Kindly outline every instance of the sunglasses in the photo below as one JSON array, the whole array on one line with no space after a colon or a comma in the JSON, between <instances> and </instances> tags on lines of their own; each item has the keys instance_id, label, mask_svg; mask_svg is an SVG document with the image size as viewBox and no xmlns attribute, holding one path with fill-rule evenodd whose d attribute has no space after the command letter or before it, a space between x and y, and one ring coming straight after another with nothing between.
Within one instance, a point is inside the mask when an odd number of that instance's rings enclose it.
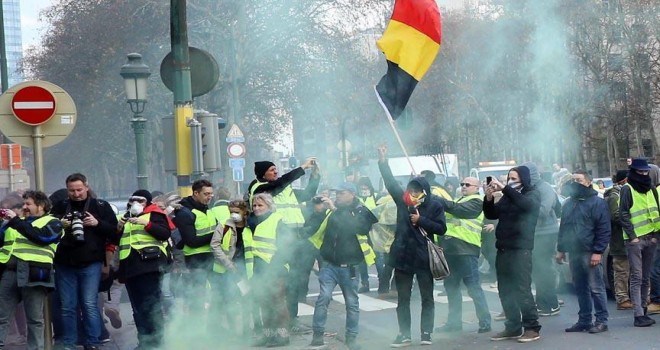
<instances>
[{"instance_id":1,"label":"sunglasses","mask_svg":"<svg viewBox=\"0 0 660 350\"><path fill-rule=\"evenodd\" d=\"M463 187L469 187L471 186L478 187L478 185L475 185L467 183L460 183L460 186Z\"/></svg>"}]
</instances>

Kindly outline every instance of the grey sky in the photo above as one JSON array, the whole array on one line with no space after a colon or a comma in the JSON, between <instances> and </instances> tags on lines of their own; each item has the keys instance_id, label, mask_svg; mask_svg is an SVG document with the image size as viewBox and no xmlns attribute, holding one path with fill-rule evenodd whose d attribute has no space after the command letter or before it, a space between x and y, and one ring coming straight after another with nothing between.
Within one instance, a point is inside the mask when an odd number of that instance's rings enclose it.
<instances>
[{"instance_id":1,"label":"grey sky","mask_svg":"<svg viewBox=\"0 0 660 350\"><path fill-rule=\"evenodd\" d=\"M45 25L43 22L39 22L39 12L44 9L59 1L60 0L21 0L20 2L22 35L23 47L24 50L30 46L38 44L45 29Z\"/></svg>"}]
</instances>

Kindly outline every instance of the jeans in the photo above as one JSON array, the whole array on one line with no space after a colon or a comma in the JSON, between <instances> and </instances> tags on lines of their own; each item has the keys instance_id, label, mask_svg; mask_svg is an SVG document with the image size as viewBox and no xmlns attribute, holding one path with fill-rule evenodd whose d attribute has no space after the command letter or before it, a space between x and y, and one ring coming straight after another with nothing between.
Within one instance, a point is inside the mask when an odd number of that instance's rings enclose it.
<instances>
[{"instance_id":1,"label":"jeans","mask_svg":"<svg viewBox=\"0 0 660 350\"><path fill-rule=\"evenodd\" d=\"M22 300L27 320L28 329L27 340L29 350L38 349L43 349L44 345L44 330L43 307L47 294L47 289L43 287L18 287L17 282L16 271L9 270L5 270L0 281L0 345L4 342L7 336L10 321L14 316L16 308L20 300Z\"/></svg>"},{"instance_id":2,"label":"jeans","mask_svg":"<svg viewBox=\"0 0 660 350\"><path fill-rule=\"evenodd\" d=\"M660 253L658 253L658 249L660 249L660 244L656 249L656 253L650 279L651 279L650 290L650 298L651 302L656 303L660 303Z\"/></svg>"},{"instance_id":3,"label":"jeans","mask_svg":"<svg viewBox=\"0 0 660 350\"><path fill-rule=\"evenodd\" d=\"M417 276L417 281L421 296L422 307L420 328L422 333L432 333L434 325L434 307L435 305L433 295L433 278L429 269L419 269L412 273L408 273L398 269L394 269L395 282L398 293L397 317L399 328L399 333L407 336L411 336L411 319L410 302L413 284L413 277Z\"/></svg>"},{"instance_id":4,"label":"jeans","mask_svg":"<svg viewBox=\"0 0 660 350\"><path fill-rule=\"evenodd\" d=\"M578 319L578 324L585 326L592 324L592 310L594 311L596 324L602 324L607 325L608 318L607 301L607 296L603 278L603 264L602 262L596 266L590 266L592 252L571 252L569 255L569 262L579 306Z\"/></svg>"},{"instance_id":5,"label":"jeans","mask_svg":"<svg viewBox=\"0 0 660 350\"><path fill-rule=\"evenodd\" d=\"M523 329L527 330L540 331L541 327L538 321L538 313L536 304L531 291L532 257L532 251L521 249L497 249L496 266L499 294L500 299L506 318L505 326L506 330L513 332L517 332Z\"/></svg>"},{"instance_id":6,"label":"jeans","mask_svg":"<svg viewBox=\"0 0 660 350\"><path fill-rule=\"evenodd\" d=\"M84 328L86 334L85 345L98 345L102 327L97 296L99 284L101 279L101 272L102 262L95 262L83 267L75 267L59 264L55 264L55 279L57 291L61 302L62 335L61 339L62 345L74 347L77 340L77 312L79 303L82 311Z\"/></svg>"},{"instance_id":7,"label":"jeans","mask_svg":"<svg viewBox=\"0 0 660 350\"><path fill-rule=\"evenodd\" d=\"M629 290L629 284L630 268L627 256L613 256L612 264L614 285L614 291L616 303L620 304L627 301L630 301Z\"/></svg>"},{"instance_id":8,"label":"jeans","mask_svg":"<svg viewBox=\"0 0 660 350\"><path fill-rule=\"evenodd\" d=\"M125 283L126 288L131 304L133 312L133 316L138 334L138 339L140 346L148 349L153 348L157 348L161 343L163 335L163 315L161 295L161 273L157 272L152 272L135 276L127 279Z\"/></svg>"},{"instance_id":9,"label":"jeans","mask_svg":"<svg viewBox=\"0 0 660 350\"><path fill-rule=\"evenodd\" d=\"M652 241L648 234L647 236L641 236L636 244L629 241L625 243L630 267L630 297L633 304L635 317L644 315L644 309L647 305L647 299L649 295L650 283L650 276L654 261L655 253L657 244Z\"/></svg>"},{"instance_id":10,"label":"jeans","mask_svg":"<svg viewBox=\"0 0 660 350\"><path fill-rule=\"evenodd\" d=\"M339 285L345 300L346 314L346 337L356 337L358 333L359 311L358 283L355 270L356 272L357 267L339 267L328 263L324 263L320 270L319 275L320 293L315 305L313 320L313 332L322 334L325 330L325 326L327 318L328 306L332 298L332 293L335 287Z\"/></svg>"},{"instance_id":11,"label":"jeans","mask_svg":"<svg viewBox=\"0 0 660 350\"><path fill-rule=\"evenodd\" d=\"M538 310L548 311L552 309L558 309L559 307L556 289L556 284L557 272L555 268L554 258L556 250L557 234L547 234L545 235L539 235L535 237L535 242L534 249L532 253L533 257L533 261L532 278L536 288L536 302Z\"/></svg>"},{"instance_id":12,"label":"jeans","mask_svg":"<svg viewBox=\"0 0 660 350\"><path fill-rule=\"evenodd\" d=\"M444 281L444 287L446 291L448 299L448 315L447 324L462 326L462 298L460 285L461 281L466 285L468 294L473 300L480 327L490 327L491 323L491 317L485 296L481 286L478 268L478 257L469 255L446 255L447 260L451 273Z\"/></svg>"}]
</instances>

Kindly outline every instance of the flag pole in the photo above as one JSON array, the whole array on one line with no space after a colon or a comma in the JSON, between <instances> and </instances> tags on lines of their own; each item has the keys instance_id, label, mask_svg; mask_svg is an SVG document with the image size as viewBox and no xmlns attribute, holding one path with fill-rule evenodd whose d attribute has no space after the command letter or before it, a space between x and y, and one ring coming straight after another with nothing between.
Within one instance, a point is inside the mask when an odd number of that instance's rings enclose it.
<instances>
[{"instance_id":1,"label":"flag pole","mask_svg":"<svg viewBox=\"0 0 660 350\"><path fill-rule=\"evenodd\" d=\"M379 102L383 108L390 125L397 139L400 146L403 151L406 158L411 168L412 172L416 175L418 174L414 168L414 167L406 149L398 132L394 124L394 120L391 115L389 111L383 102L379 94L375 85L374 86L374 90Z\"/></svg>"}]
</instances>

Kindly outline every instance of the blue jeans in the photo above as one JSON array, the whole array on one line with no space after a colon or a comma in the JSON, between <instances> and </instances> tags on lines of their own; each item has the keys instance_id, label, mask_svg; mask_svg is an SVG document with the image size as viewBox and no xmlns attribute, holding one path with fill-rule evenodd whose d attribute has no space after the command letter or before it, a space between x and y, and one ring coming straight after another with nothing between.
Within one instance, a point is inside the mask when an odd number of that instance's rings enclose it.
<instances>
[{"instance_id":1,"label":"blue jeans","mask_svg":"<svg viewBox=\"0 0 660 350\"><path fill-rule=\"evenodd\" d=\"M602 324L607 325L608 319L607 300L607 296L603 279L603 266L602 262L596 266L590 266L592 252L571 252L569 255L569 262L579 306L578 319L578 324L585 326L592 324L592 310L595 314L596 324Z\"/></svg>"},{"instance_id":2,"label":"blue jeans","mask_svg":"<svg viewBox=\"0 0 660 350\"><path fill-rule=\"evenodd\" d=\"M659 249L660 251L660 244L656 248L656 252L654 261L651 273L650 282L651 280L650 291L650 299L652 303L660 303L660 254Z\"/></svg>"},{"instance_id":3,"label":"blue jeans","mask_svg":"<svg viewBox=\"0 0 660 350\"><path fill-rule=\"evenodd\" d=\"M77 339L77 312L79 303L82 311L84 327L86 335L85 340L85 345L98 345L102 326L97 297L99 284L101 279L101 272L102 262L94 262L85 267L74 267L58 264L55 265L55 276L56 288L61 301L62 336L61 339L62 345L69 346L75 346Z\"/></svg>"},{"instance_id":4,"label":"blue jeans","mask_svg":"<svg viewBox=\"0 0 660 350\"><path fill-rule=\"evenodd\" d=\"M491 317L485 296L481 286L478 268L478 257L469 255L448 255L446 257L451 273L444 281L444 286L447 293L448 301L448 315L447 324L449 324L462 327L462 298L460 286L461 280L466 285L468 294L473 300L480 327L491 327Z\"/></svg>"},{"instance_id":5,"label":"blue jeans","mask_svg":"<svg viewBox=\"0 0 660 350\"><path fill-rule=\"evenodd\" d=\"M332 293L335 287L339 285L345 299L346 313L346 337L356 337L358 333L359 312L358 285L356 274L357 266L351 267L340 267L327 263L323 263L319 273L320 293L316 302L313 319L313 329L314 333L323 333L325 330L325 326L327 318L328 306L332 298Z\"/></svg>"}]
</instances>

